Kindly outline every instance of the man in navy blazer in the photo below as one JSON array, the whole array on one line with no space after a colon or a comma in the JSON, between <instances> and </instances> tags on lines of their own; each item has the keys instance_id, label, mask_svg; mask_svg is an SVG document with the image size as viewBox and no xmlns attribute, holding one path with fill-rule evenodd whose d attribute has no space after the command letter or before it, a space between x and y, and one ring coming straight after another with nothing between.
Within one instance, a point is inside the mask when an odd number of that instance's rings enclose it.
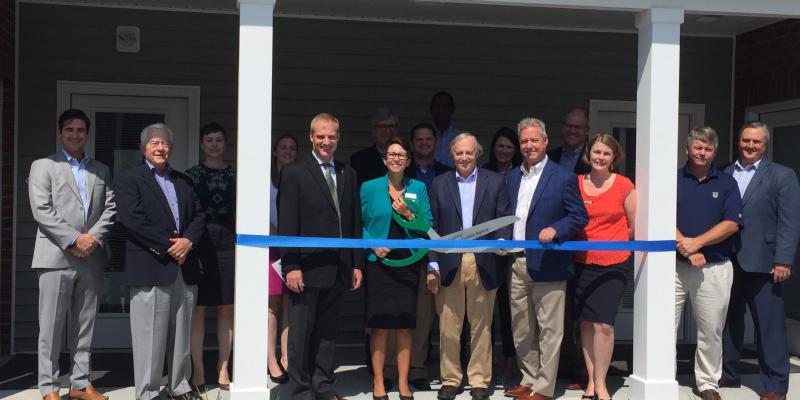
<instances>
[{"instance_id":1,"label":"man in navy blazer","mask_svg":"<svg viewBox=\"0 0 800 400\"><path fill-rule=\"evenodd\" d=\"M168 374L167 391L176 398L188 399L190 394L189 377L191 372L190 347L191 318L194 308L199 277L198 262L193 248L205 231L205 216L197 206L191 178L171 168L168 161L173 145L172 131L165 124L153 124L141 131L140 146L146 161L120 174L116 185L118 212L117 217L127 230L125 269L125 280L130 290L130 315L136 400L158 399L165 356L170 357Z\"/></svg>"},{"instance_id":2,"label":"man in navy blazer","mask_svg":"<svg viewBox=\"0 0 800 400\"><path fill-rule=\"evenodd\" d=\"M561 344L564 328L566 281L573 276L573 253L564 251L526 249L514 255L511 273L510 291L512 319L515 323L513 337L523 377L519 385L506 391L506 395L522 400L540 400L552 398L554 392ZM518 133L524 162L520 168L510 170L506 176L508 194L512 211L521 219L513 225L513 240L537 240L542 243L563 242L568 240L582 229L588 222L588 216L579 191L577 177L573 172L548 159L546 152L548 141L545 124L537 118L525 118L518 123Z\"/></svg>"},{"instance_id":3,"label":"man in navy blazer","mask_svg":"<svg viewBox=\"0 0 800 400\"><path fill-rule=\"evenodd\" d=\"M442 253L430 252L428 286L436 295L437 311L440 317L440 368L442 387L438 394L438 399L455 399L463 376L460 361L460 338L465 314L471 327L470 358L467 373L472 398L476 400L489 399L488 387L491 382L492 361L491 326L496 292L499 284L497 270L495 253ZM483 149L471 133L460 133L450 143L450 152L457 171L442 174L435 178L429 192L434 229L442 236L491 220L509 215L508 201L503 177L491 171L477 168L477 161ZM510 226L481 237L481 239L510 239Z\"/></svg>"},{"instance_id":4,"label":"man in navy blazer","mask_svg":"<svg viewBox=\"0 0 800 400\"><path fill-rule=\"evenodd\" d=\"M748 306L755 321L762 384L765 390L760 399L784 399L788 390L788 382L790 369L785 322L782 282L789 278L795 257L800 236L800 190L796 174L790 169L764 158L769 139L769 130L766 124L756 121L744 123L739 135L739 159L724 169L737 181L742 197L742 209L743 227L740 232L734 260L734 279L723 338L723 373L719 386L739 387L740 379L738 369L745 327L744 317Z\"/></svg>"}]
</instances>

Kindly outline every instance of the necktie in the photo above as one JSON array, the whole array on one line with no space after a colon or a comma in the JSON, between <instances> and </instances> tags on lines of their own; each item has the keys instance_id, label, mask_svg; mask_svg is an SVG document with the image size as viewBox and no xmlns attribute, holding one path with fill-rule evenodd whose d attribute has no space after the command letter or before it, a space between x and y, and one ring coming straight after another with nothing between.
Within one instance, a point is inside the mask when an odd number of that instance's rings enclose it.
<instances>
[{"instance_id":1,"label":"necktie","mask_svg":"<svg viewBox=\"0 0 800 400\"><path fill-rule=\"evenodd\" d=\"M328 163L321 164L324 166L326 171L325 175L328 187L334 203L335 209L339 218L339 235L341 238L341 216L336 188L331 172L332 165Z\"/></svg>"}]
</instances>

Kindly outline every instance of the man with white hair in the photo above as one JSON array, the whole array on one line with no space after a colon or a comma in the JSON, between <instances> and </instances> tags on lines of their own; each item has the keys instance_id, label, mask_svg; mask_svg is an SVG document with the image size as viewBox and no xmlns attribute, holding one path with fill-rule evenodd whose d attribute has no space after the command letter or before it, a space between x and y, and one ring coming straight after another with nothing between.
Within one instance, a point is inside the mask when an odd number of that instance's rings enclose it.
<instances>
[{"instance_id":1,"label":"man with white hair","mask_svg":"<svg viewBox=\"0 0 800 400\"><path fill-rule=\"evenodd\" d=\"M460 360L460 339L465 316L469 322L470 352L467 374L473 400L488 399L492 373L491 325L496 293L499 284L495 255L491 253L442 253L430 252L427 281L428 287L436 296L436 305L440 320L440 373L443 386L438 393L438 399L451 400L456 397L463 377ZM464 132L455 137L450 144L450 152L456 171L442 174L435 178L429 190L429 196L433 220L433 227L440 235L447 235L510 214L503 176L488 170L477 168L477 161L483 150L474 135ZM510 227L506 227L477 239L510 239Z\"/></svg>"},{"instance_id":2,"label":"man with white hair","mask_svg":"<svg viewBox=\"0 0 800 400\"><path fill-rule=\"evenodd\" d=\"M127 229L125 268L125 281L130 290L130 315L134 368L135 398L141 400L158 399L165 356L169 358L167 390L172 397L189 400L190 350L191 317L195 303L199 278L198 261L192 245L199 242L204 231L205 219L202 210L195 208L196 201L191 178L173 169L168 162L173 146L172 132L166 125L158 123L145 127L140 136L140 147L145 159L142 164L124 171L117 181L118 219Z\"/></svg>"}]
</instances>

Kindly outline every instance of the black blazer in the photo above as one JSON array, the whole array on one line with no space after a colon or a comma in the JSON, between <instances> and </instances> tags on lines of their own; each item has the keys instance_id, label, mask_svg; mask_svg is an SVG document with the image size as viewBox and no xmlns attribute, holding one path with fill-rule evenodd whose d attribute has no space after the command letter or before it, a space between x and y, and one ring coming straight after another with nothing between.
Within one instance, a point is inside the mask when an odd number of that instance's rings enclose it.
<instances>
[{"instance_id":1,"label":"black blazer","mask_svg":"<svg viewBox=\"0 0 800 400\"><path fill-rule=\"evenodd\" d=\"M559 165L563 150L563 145L546 152L549 159ZM590 167L581 161L581 156L579 156L574 168L573 171L575 174L582 175L590 172Z\"/></svg>"},{"instance_id":2,"label":"black blazer","mask_svg":"<svg viewBox=\"0 0 800 400\"><path fill-rule=\"evenodd\" d=\"M339 219L326 180L318 163L311 154L304 158L284 167L281 172L278 195L279 234L285 236L318 237L339 237ZM333 286L338 275L349 286L352 279L352 268L363 268L363 249L281 248L283 274L296 270L302 270L304 285L308 287L328 288ZM345 238L362 238L359 190L355 171L343 163L335 162L337 195L342 216L341 221L341 236Z\"/></svg>"},{"instance_id":3,"label":"black blazer","mask_svg":"<svg viewBox=\"0 0 800 400\"><path fill-rule=\"evenodd\" d=\"M185 237L197 245L205 231L205 216L195 196L191 179L183 173L170 169L170 176L175 188L179 209L180 231L175 226L174 219L166 198L154 175L145 162L123 172L116 181L117 220L126 227L126 264L124 276L128 286L155 286L168 285L174 282L179 270L182 272L184 281L188 284L197 284L200 279L196 250L190 251L184 264L179 267L176 260L167 253L167 249L171 246L170 237Z\"/></svg>"},{"instance_id":4,"label":"black blazer","mask_svg":"<svg viewBox=\"0 0 800 400\"><path fill-rule=\"evenodd\" d=\"M462 230L461 204L459 190L456 178L456 172L449 172L436 177L429 191L429 197L433 219L433 227L439 235L443 236L457 231ZM473 226L493 219L509 215L511 211L503 176L494 172L482 168L477 171L475 194L473 209ZM497 265L495 253L476 253L476 261L481 281L486 291L498 287L499 283L497 269L507 267L503 265ZM429 261L439 263L440 273L443 285L448 286L452 283L461 265L462 253L445 253L429 252ZM511 225L477 239L510 239L513 227Z\"/></svg>"},{"instance_id":5,"label":"black blazer","mask_svg":"<svg viewBox=\"0 0 800 400\"><path fill-rule=\"evenodd\" d=\"M350 166L354 169L357 174L359 187L363 183L370 180L383 176L387 173L387 169L383 161L382 155L374 145L353 153L350 158Z\"/></svg>"}]
</instances>

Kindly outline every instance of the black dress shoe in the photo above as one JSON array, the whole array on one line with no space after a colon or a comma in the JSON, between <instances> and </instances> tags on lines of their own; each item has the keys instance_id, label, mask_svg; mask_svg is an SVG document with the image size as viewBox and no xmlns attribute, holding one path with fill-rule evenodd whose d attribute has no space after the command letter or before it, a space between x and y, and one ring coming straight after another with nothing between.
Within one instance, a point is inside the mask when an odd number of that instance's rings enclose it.
<instances>
[{"instance_id":1,"label":"black dress shoe","mask_svg":"<svg viewBox=\"0 0 800 400\"><path fill-rule=\"evenodd\" d=\"M378 396L374 394L373 395L373 400L389 400L389 398L388 394L382 395L383 396Z\"/></svg>"},{"instance_id":2,"label":"black dress shoe","mask_svg":"<svg viewBox=\"0 0 800 400\"><path fill-rule=\"evenodd\" d=\"M419 378L411 381L410 382L411 385L418 391L428 391L432 390L430 385L428 381L424 378Z\"/></svg>"},{"instance_id":3,"label":"black dress shoe","mask_svg":"<svg viewBox=\"0 0 800 400\"><path fill-rule=\"evenodd\" d=\"M443 400L454 400L458 393L458 388L454 386L447 385L443 385L439 390L437 394L437 398Z\"/></svg>"},{"instance_id":4,"label":"black dress shoe","mask_svg":"<svg viewBox=\"0 0 800 400\"><path fill-rule=\"evenodd\" d=\"M489 391L485 388L474 388L470 390L470 394L473 400L488 400L489 398Z\"/></svg>"}]
</instances>

